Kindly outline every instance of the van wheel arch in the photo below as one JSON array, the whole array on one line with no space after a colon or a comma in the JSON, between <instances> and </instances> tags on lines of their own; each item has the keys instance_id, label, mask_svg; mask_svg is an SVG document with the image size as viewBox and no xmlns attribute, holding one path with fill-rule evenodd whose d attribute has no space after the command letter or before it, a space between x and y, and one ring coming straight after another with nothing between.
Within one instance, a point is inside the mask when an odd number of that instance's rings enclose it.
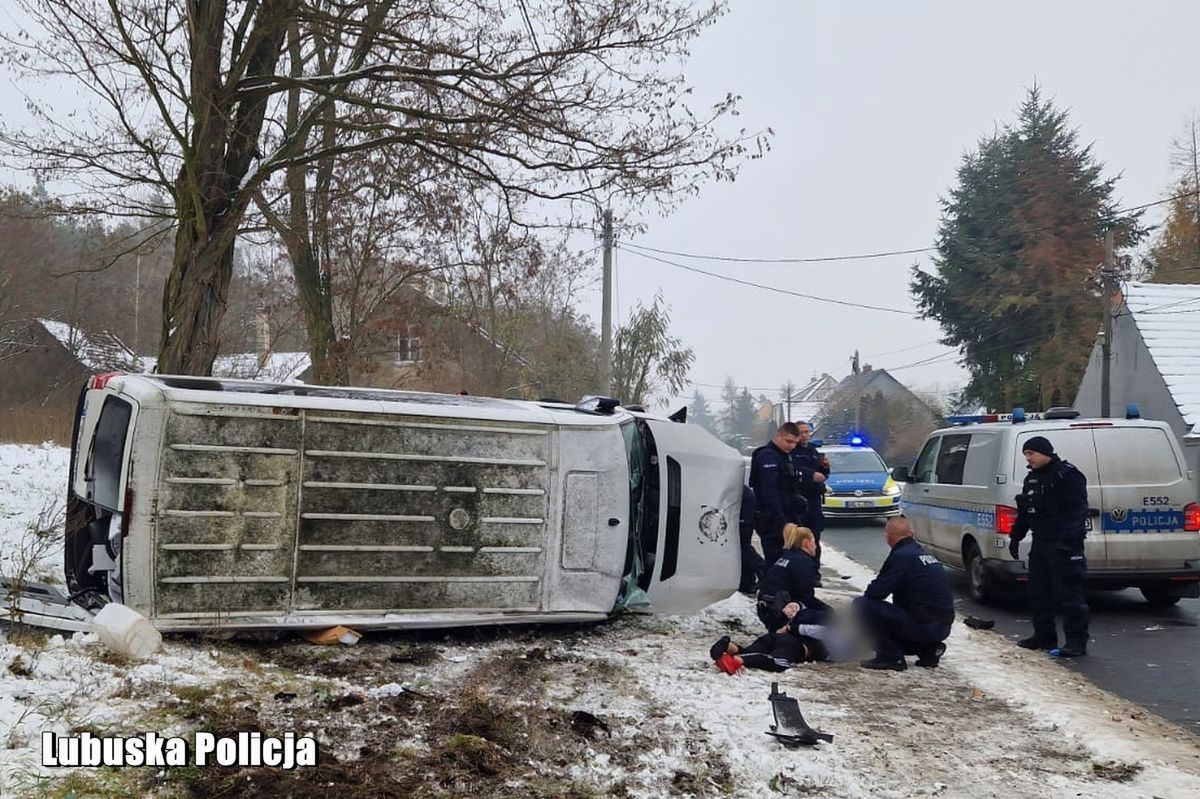
<instances>
[{"instance_id":1,"label":"van wheel arch","mask_svg":"<svg viewBox=\"0 0 1200 799\"><path fill-rule=\"evenodd\" d=\"M992 604L998 597L998 587L993 577L989 575L983 565L982 551L979 545L971 535L965 535L961 545L963 563L967 578L970 595L976 601L982 604Z\"/></svg>"}]
</instances>

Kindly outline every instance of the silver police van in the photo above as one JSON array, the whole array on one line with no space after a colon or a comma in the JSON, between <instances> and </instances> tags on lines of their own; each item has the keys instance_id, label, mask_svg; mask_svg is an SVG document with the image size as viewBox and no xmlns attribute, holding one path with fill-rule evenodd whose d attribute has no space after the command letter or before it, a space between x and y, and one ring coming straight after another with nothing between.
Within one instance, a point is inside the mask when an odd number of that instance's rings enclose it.
<instances>
[{"instance_id":1,"label":"silver police van","mask_svg":"<svg viewBox=\"0 0 1200 799\"><path fill-rule=\"evenodd\" d=\"M1088 479L1089 515L1085 552L1088 563L1088 586L1102 588L1137 587L1151 604L1173 605L1182 597L1200 597L1200 509L1194 477L1167 422L1138 419L1136 406L1131 406L1126 418L1081 419L1074 409L1052 409L1041 416L1021 412L948 418L952 426L931 433L913 466L894 469L893 477L904 484L900 506L912 525L917 540L943 563L966 571L972 596L983 603L995 598L1003 583L1027 581L1028 537L1021 545L1018 561L1009 556L1009 535L1017 516L1015 500L1028 469L1022 453L1024 442L1036 435L1048 437L1059 456L1075 465Z\"/></svg>"}]
</instances>

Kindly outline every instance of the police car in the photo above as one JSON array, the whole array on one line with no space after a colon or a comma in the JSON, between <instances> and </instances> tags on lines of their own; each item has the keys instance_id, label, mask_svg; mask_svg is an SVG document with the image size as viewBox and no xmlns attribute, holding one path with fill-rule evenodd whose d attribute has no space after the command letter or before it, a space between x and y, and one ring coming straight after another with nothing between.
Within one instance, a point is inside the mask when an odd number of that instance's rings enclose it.
<instances>
[{"instance_id":1,"label":"police car","mask_svg":"<svg viewBox=\"0 0 1200 799\"><path fill-rule=\"evenodd\" d=\"M860 437L854 436L845 445L823 445L818 448L830 461L831 473L826 481L826 491L822 503L824 512L828 517L847 518L861 518L899 515L901 511L900 501L901 487L891 476L882 458Z\"/></svg>"},{"instance_id":2,"label":"police car","mask_svg":"<svg viewBox=\"0 0 1200 799\"><path fill-rule=\"evenodd\" d=\"M1075 465L1088 479L1089 514L1085 553L1088 562L1087 585L1108 588L1138 587L1149 603L1170 606L1183 597L1200 597L1200 506L1197 502L1197 486L1174 433L1166 422L1143 420L1133 404L1124 418L1082 419L1074 409L1052 409L1044 414L1026 414L1018 407L1013 413L950 417L951 427L932 431L912 468L898 467L892 475L904 484L900 503L920 543L946 565L966 570L972 596L983 603L996 597L1003 583L1028 581L1027 563L1031 537L1021 543L1018 560L1010 557L1008 536L1016 519L1015 495L1019 493L1027 470L1022 444L1034 435L1047 437L1059 456Z\"/></svg>"}]
</instances>

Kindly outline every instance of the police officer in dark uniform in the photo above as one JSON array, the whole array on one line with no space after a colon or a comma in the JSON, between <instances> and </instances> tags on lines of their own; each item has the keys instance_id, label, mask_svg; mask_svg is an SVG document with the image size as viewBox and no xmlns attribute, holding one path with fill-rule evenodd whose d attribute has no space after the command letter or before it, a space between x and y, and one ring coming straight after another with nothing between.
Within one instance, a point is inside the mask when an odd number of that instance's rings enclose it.
<instances>
[{"instance_id":1,"label":"police officer in dark uniform","mask_svg":"<svg viewBox=\"0 0 1200 799\"><path fill-rule=\"evenodd\" d=\"M1065 657L1086 655L1089 613L1083 586L1086 569L1084 550L1088 512L1087 479L1077 468L1057 456L1050 441L1042 436L1033 436L1022 445L1029 470L1017 499L1018 515L1010 535L1010 553L1017 559L1019 542L1030 532L1034 534L1028 560L1030 604L1034 631L1032 636L1018 642L1023 648L1055 650L1055 654ZM1059 649L1055 612L1062 614L1065 644Z\"/></svg>"},{"instance_id":2,"label":"police officer in dark uniform","mask_svg":"<svg viewBox=\"0 0 1200 799\"><path fill-rule=\"evenodd\" d=\"M804 524L805 501L798 491L798 482L794 464L790 457L800 438L800 431L796 424L787 421L778 428L770 442L752 452L749 485L755 494L757 505L754 525L759 535L766 564L773 564L782 550L782 530L786 523Z\"/></svg>"},{"instance_id":3,"label":"police officer in dark uniform","mask_svg":"<svg viewBox=\"0 0 1200 799\"><path fill-rule=\"evenodd\" d=\"M820 548L821 534L825 526L822 504L822 498L826 489L825 482L830 473L829 461L811 444L812 428L808 423L800 421L797 425L798 431L798 443L791 453L791 458L796 472L797 490L806 502L807 508L803 525L812 530L817 544L817 564L820 565Z\"/></svg>"},{"instance_id":4,"label":"police officer in dark uniform","mask_svg":"<svg viewBox=\"0 0 1200 799\"><path fill-rule=\"evenodd\" d=\"M953 596L949 578L943 566L914 540L908 520L901 515L888 520L883 533L891 551L876 577L868 586L863 595L854 600L853 607L864 627L873 639L876 656L859 664L865 669L904 671L907 667L905 654L918 655L916 666L935 668L945 651L944 641L949 635L954 616ZM893 602L884 601L891 594Z\"/></svg>"},{"instance_id":5,"label":"police officer in dark uniform","mask_svg":"<svg viewBox=\"0 0 1200 799\"><path fill-rule=\"evenodd\" d=\"M738 591L747 594L755 594L765 569L765 563L762 557L752 546L757 502L753 491L744 485L739 523L741 550L741 574Z\"/></svg>"}]
</instances>

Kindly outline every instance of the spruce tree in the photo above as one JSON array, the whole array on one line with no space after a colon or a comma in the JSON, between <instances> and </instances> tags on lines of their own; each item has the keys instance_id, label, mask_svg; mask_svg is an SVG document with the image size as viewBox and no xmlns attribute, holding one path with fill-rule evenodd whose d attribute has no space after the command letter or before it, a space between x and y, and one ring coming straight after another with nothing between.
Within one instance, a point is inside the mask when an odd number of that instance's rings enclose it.
<instances>
[{"instance_id":1,"label":"spruce tree","mask_svg":"<svg viewBox=\"0 0 1200 799\"><path fill-rule=\"evenodd\" d=\"M689 413L689 422L696 424L715 434L720 434L716 418L713 415L706 399L698 388L694 394Z\"/></svg>"},{"instance_id":2,"label":"spruce tree","mask_svg":"<svg viewBox=\"0 0 1200 799\"><path fill-rule=\"evenodd\" d=\"M965 393L972 399L999 410L1021 404L1030 409L1068 403L1076 391L1102 318L1098 281L1105 229L1113 228L1118 249L1129 249L1145 235L1136 215L1119 215L1113 196L1115 178L1103 178L1103 165L1093 157L1090 146L1081 146L1065 111L1058 110L1033 87L1020 108L1016 123L980 141L977 151L966 154L958 171L958 182L942 200L943 214L937 237L934 275L913 268L912 290L924 316L940 322L944 344L960 347L971 378Z\"/></svg>"}]
</instances>

